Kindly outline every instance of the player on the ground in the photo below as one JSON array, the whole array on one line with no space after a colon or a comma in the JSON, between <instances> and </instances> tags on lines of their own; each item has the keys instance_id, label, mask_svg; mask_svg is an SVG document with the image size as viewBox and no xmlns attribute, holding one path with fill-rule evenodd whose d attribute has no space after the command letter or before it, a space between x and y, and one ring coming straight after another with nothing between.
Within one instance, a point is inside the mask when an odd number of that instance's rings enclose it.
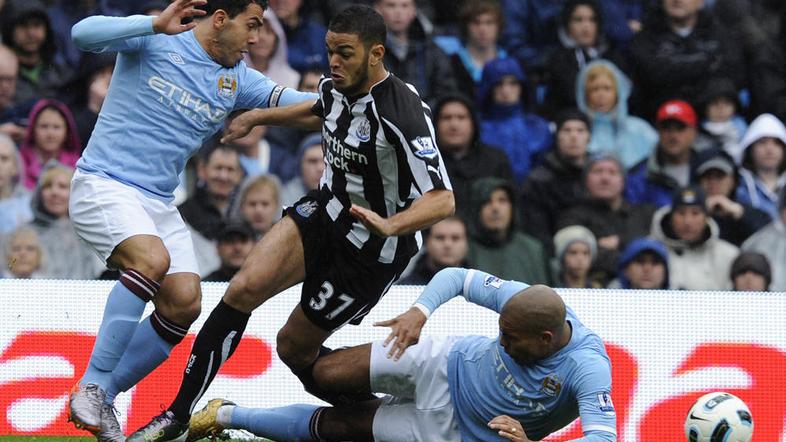
<instances>
[{"instance_id":1,"label":"player on the ground","mask_svg":"<svg viewBox=\"0 0 786 442\"><path fill-rule=\"evenodd\" d=\"M178 393L171 406L128 439L150 442L186 439L190 414L223 363L236 349L253 309L292 285L303 282L301 300L277 336L277 355L295 372L309 392L334 404L343 398L318 388L313 381L312 367L319 356L330 351L320 345L337 329L348 323L358 323L397 279L421 243L418 231L453 213L454 203L449 181L438 151L428 108L413 89L386 71L383 62L386 30L383 18L370 7L357 5L345 9L330 22L326 39L331 75L319 83L320 100L313 107L307 104L248 112L232 121L227 138L241 136L256 124L283 124L312 129L322 128L326 167L319 187L287 209L285 215L257 245L198 334Z\"/></svg>"},{"instance_id":2,"label":"player on the ground","mask_svg":"<svg viewBox=\"0 0 786 442\"><path fill-rule=\"evenodd\" d=\"M122 276L110 293L87 370L73 390L69 402L69 418L80 428L91 430L102 440L125 440L111 407L115 396L133 386L167 358L173 346L181 341L200 312L200 282L191 237L176 208L171 203L178 178L188 159L205 140L222 129L226 116L234 110L277 106L305 101L313 103L317 96L282 88L241 62L244 52L257 41L267 0L176 0L159 16L87 17L72 28L73 40L82 51L119 51L113 78L94 131L73 177L69 213L77 232L109 266L122 270ZM140 323L146 303L152 300L156 307L152 314ZM196 19L190 24L180 24L186 18Z\"/></svg>"},{"instance_id":3,"label":"player on the ground","mask_svg":"<svg viewBox=\"0 0 786 442\"><path fill-rule=\"evenodd\" d=\"M238 407L228 401L217 399L191 418L190 440L217 434L227 428L238 428L282 442L313 440L441 441L448 442L505 440L516 441L540 440L566 426L580 415L584 436L580 441L616 441L616 418L611 399L611 367L601 339L581 323L573 312L551 288L503 280L476 270L452 268L440 271L426 287L413 308L396 318L378 324L394 328L388 339L336 352L319 359L314 371L318 384L333 391L386 393L393 396L348 407L326 408L309 405L296 405L271 409L253 409ZM470 301L500 313L498 338L478 336L438 338L420 337L420 332L430 313L458 294Z\"/></svg>"}]
</instances>

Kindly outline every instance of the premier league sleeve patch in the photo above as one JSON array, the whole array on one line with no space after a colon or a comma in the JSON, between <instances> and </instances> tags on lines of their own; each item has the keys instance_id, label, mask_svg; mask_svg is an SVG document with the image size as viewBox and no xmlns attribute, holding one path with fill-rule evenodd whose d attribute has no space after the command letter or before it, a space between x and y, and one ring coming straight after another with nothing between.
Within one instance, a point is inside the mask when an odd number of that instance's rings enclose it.
<instances>
[{"instance_id":1,"label":"premier league sleeve patch","mask_svg":"<svg viewBox=\"0 0 786 442\"><path fill-rule=\"evenodd\" d=\"M490 286L494 288L499 289L504 282L503 280L495 276L490 275L485 277L483 284L486 288Z\"/></svg>"},{"instance_id":2,"label":"premier league sleeve patch","mask_svg":"<svg viewBox=\"0 0 786 442\"><path fill-rule=\"evenodd\" d=\"M420 136L415 139L410 141L411 145L413 146L415 155L423 159L431 159L436 157L438 153L434 143L430 137L426 136L427 137Z\"/></svg>"},{"instance_id":3,"label":"premier league sleeve patch","mask_svg":"<svg viewBox=\"0 0 786 442\"><path fill-rule=\"evenodd\" d=\"M606 392L597 395L598 400L598 404L600 411L608 415L612 415L615 414L615 411L610 394Z\"/></svg>"}]
</instances>

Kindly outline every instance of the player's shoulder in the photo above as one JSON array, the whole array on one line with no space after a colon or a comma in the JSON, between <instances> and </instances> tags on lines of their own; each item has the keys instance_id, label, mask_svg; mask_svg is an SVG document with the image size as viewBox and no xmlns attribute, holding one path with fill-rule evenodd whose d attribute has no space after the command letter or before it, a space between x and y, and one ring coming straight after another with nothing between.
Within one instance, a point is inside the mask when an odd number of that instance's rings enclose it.
<instances>
[{"instance_id":1,"label":"player's shoulder","mask_svg":"<svg viewBox=\"0 0 786 442\"><path fill-rule=\"evenodd\" d=\"M370 92L374 100L375 107L381 118L383 118L399 127L404 128L410 127L414 124L420 126L423 122L425 112L430 116L430 111L428 107L421 99L414 87L404 82L391 73L387 78L373 87Z\"/></svg>"},{"instance_id":2,"label":"player's shoulder","mask_svg":"<svg viewBox=\"0 0 786 442\"><path fill-rule=\"evenodd\" d=\"M317 91L320 97L326 96L330 94L333 87L333 82L331 78L324 75L320 80L317 87Z\"/></svg>"}]
</instances>

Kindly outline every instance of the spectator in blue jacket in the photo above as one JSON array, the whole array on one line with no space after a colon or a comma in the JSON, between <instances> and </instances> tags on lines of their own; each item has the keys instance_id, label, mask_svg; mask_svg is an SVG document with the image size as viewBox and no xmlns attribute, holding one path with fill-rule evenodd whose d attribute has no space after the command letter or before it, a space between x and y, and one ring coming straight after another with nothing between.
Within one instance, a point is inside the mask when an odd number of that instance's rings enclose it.
<instances>
[{"instance_id":1,"label":"spectator in blue jacket","mask_svg":"<svg viewBox=\"0 0 786 442\"><path fill-rule=\"evenodd\" d=\"M636 289L640 290L659 289L664 290L669 289L668 251L663 244L653 238L641 237L630 242L620 257L619 264L618 278L609 283L608 288Z\"/></svg>"},{"instance_id":2,"label":"spectator in blue jacket","mask_svg":"<svg viewBox=\"0 0 786 442\"><path fill-rule=\"evenodd\" d=\"M303 5L303 0L270 0L270 7L278 18L281 23L285 33L288 51L287 56L289 64L294 70L301 71L317 67L325 70L329 67L325 49L325 36L327 29L322 25L309 19L308 11Z\"/></svg>"},{"instance_id":3,"label":"spectator in blue jacket","mask_svg":"<svg viewBox=\"0 0 786 442\"><path fill-rule=\"evenodd\" d=\"M782 189L786 188L786 127L781 121L771 114L762 114L752 122L741 143L742 151L742 167L740 171L741 181L738 190L738 195L740 200L765 211L775 220L780 218L777 208L778 194Z\"/></svg>"},{"instance_id":4,"label":"spectator in blue jacket","mask_svg":"<svg viewBox=\"0 0 786 442\"><path fill-rule=\"evenodd\" d=\"M518 63L512 58L493 60L485 65L481 83L478 88L477 99L481 115L481 138L484 143L498 146L508 155L513 171L516 183L521 183L535 164L538 156L544 153L551 146L552 138L548 122L535 114L527 112L524 105L525 75Z\"/></svg>"}]
</instances>

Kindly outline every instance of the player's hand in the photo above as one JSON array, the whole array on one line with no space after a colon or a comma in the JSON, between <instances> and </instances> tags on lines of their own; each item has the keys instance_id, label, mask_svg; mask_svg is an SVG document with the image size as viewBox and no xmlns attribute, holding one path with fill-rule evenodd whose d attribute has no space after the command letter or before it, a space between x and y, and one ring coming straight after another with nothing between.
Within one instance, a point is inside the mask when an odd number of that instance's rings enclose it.
<instances>
[{"instance_id":1,"label":"player's hand","mask_svg":"<svg viewBox=\"0 0 786 442\"><path fill-rule=\"evenodd\" d=\"M489 428L497 430L499 435L505 440L519 442L530 442L521 425L518 421L506 415L500 415L491 420L488 424Z\"/></svg>"},{"instance_id":2,"label":"player's hand","mask_svg":"<svg viewBox=\"0 0 786 442\"><path fill-rule=\"evenodd\" d=\"M390 236L394 236L395 232L390 220L382 217L375 212L354 204L350 208L350 213L362 223L371 232L381 237L385 238Z\"/></svg>"},{"instance_id":3,"label":"player's hand","mask_svg":"<svg viewBox=\"0 0 786 442\"><path fill-rule=\"evenodd\" d=\"M153 19L153 29L155 33L162 33L172 35L184 32L194 28L197 24L193 21L186 24L181 24L182 20L205 15L205 11L199 9L195 9L196 6L200 6L206 4L208 0L175 0L158 16Z\"/></svg>"},{"instance_id":4,"label":"player's hand","mask_svg":"<svg viewBox=\"0 0 786 442\"><path fill-rule=\"evenodd\" d=\"M409 346L416 344L419 340L422 328L426 322L427 318L421 310L413 306L406 312L392 319L375 323L375 326L391 327L391 332L382 345L386 347L392 343L387 356L394 360L398 360Z\"/></svg>"},{"instance_id":5,"label":"player's hand","mask_svg":"<svg viewBox=\"0 0 786 442\"><path fill-rule=\"evenodd\" d=\"M257 125L256 120L256 110L251 110L242 113L230 119L229 124L228 124L220 141L223 144L229 143L245 136Z\"/></svg>"}]
</instances>

